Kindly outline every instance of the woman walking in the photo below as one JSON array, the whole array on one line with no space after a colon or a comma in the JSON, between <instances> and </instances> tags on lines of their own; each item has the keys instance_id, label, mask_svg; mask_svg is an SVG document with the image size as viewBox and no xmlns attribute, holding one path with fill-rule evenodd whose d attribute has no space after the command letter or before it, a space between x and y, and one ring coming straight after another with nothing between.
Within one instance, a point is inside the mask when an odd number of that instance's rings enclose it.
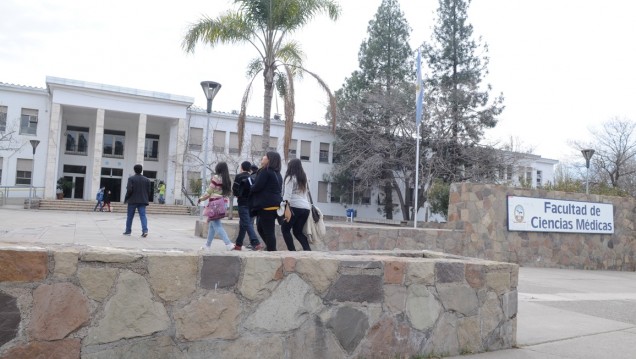
<instances>
[{"instance_id":1,"label":"woman walking","mask_svg":"<svg viewBox=\"0 0 636 359\"><path fill-rule=\"evenodd\" d=\"M285 221L280 228L287 247L289 251L296 251L292 236L292 230L295 237L300 243L304 251L311 251L307 236L302 232L310 213L311 205L308 199L308 181L300 159L293 159L289 161L286 173L284 179L284 184L283 199L290 208L291 216L289 219L286 215Z\"/></svg>"},{"instance_id":2,"label":"woman walking","mask_svg":"<svg viewBox=\"0 0 636 359\"><path fill-rule=\"evenodd\" d=\"M281 156L276 152L270 151L261 159L261 168L258 170L255 182L251 187L250 196L250 210L256 212L257 218L257 230L264 242L268 251L276 251L275 225L277 216L277 210L282 200L281 190L282 188L282 177L280 173L281 167Z\"/></svg>"},{"instance_id":3,"label":"woman walking","mask_svg":"<svg viewBox=\"0 0 636 359\"><path fill-rule=\"evenodd\" d=\"M215 174L212 178L208 189L204 195L198 199L198 203L210 198L227 197L231 194L231 181L227 164L224 162L219 162L215 168ZM210 220L208 218L208 234L206 244L200 249L208 251L210 250L212 241L217 232L225 244L227 250L232 250L234 247L233 243L229 240L228 236L223 227L220 219Z\"/></svg>"}]
</instances>

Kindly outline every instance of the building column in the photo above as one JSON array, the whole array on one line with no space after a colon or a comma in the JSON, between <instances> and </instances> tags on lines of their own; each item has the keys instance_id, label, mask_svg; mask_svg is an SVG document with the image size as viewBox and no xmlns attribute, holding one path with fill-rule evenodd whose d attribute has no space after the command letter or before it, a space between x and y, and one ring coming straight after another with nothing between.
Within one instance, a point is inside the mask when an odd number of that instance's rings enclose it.
<instances>
[{"instance_id":1,"label":"building column","mask_svg":"<svg viewBox=\"0 0 636 359\"><path fill-rule=\"evenodd\" d=\"M90 191L85 198L89 200L93 199L100 187L101 172L103 152L104 125L105 117L105 109L97 109L96 114L96 122L94 140L94 146L91 170L90 187Z\"/></svg>"},{"instance_id":2,"label":"building column","mask_svg":"<svg viewBox=\"0 0 636 359\"><path fill-rule=\"evenodd\" d=\"M147 114L140 114L139 117L137 136L137 141L136 164L142 164L143 166L144 160L145 140L146 136L146 132Z\"/></svg>"},{"instance_id":3,"label":"building column","mask_svg":"<svg viewBox=\"0 0 636 359\"><path fill-rule=\"evenodd\" d=\"M166 185L166 203L173 204L177 204L177 200L183 203L182 198L181 189L183 185L183 166L186 138L186 119L177 119L170 127L170 131L168 149L168 159Z\"/></svg>"},{"instance_id":4,"label":"building column","mask_svg":"<svg viewBox=\"0 0 636 359\"><path fill-rule=\"evenodd\" d=\"M46 151L45 178L45 183L44 198L49 199L54 199L56 195L56 187L58 176L58 165L61 141L61 105L57 103L52 103L49 128L48 141L48 145Z\"/></svg>"}]
</instances>

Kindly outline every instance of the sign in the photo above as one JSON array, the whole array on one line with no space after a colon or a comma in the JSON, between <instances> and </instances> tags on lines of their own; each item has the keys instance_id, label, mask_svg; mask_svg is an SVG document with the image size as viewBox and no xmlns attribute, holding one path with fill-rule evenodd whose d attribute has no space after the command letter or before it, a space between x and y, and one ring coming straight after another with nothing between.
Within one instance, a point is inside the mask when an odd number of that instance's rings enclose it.
<instances>
[{"instance_id":1,"label":"sign","mask_svg":"<svg viewBox=\"0 0 636 359\"><path fill-rule=\"evenodd\" d=\"M601 234L614 234L613 204L550 199L512 196L508 196L507 202L508 226L508 231L547 232L555 232Z\"/></svg>"}]
</instances>

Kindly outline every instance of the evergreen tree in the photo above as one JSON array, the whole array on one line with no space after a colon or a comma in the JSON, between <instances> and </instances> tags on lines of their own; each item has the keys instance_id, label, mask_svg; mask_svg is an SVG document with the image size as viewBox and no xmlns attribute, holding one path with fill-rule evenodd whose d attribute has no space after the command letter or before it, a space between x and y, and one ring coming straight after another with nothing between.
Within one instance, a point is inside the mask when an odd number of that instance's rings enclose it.
<instances>
[{"instance_id":1,"label":"evergreen tree","mask_svg":"<svg viewBox=\"0 0 636 359\"><path fill-rule=\"evenodd\" d=\"M335 153L339 159L332 174L333 179L340 178L347 178L350 185L340 184L340 188L353 188L350 181L357 179L355 187L362 191L379 187L384 192L377 198L384 203L383 211L387 219L392 219L394 210L393 193L397 193L404 218L409 218L408 205L400 188L409 188L408 184L412 179L415 147L413 141L414 128L413 101L414 87L413 52L408 43L411 30L400 8L397 0L383 0L374 17L368 24L368 38L361 45L358 56L360 69L353 72L336 94L340 119L338 127ZM358 192L354 197L362 198Z\"/></svg>"},{"instance_id":2,"label":"evergreen tree","mask_svg":"<svg viewBox=\"0 0 636 359\"><path fill-rule=\"evenodd\" d=\"M488 60L487 47L472 39L473 29L467 20L467 11L471 0L439 0L438 17L431 43L422 45L425 61L431 72L430 76L426 79L428 126L423 126L425 133L423 137L430 139L427 144L444 166L436 169L439 176L448 182L465 180L464 167L470 164L466 155L466 149L475 145L483 138L483 129L495 127L498 116L503 110L503 95L499 96L489 103L490 84L482 89L482 81L487 72ZM479 50L483 55L476 55Z\"/></svg>"}]
</instances>

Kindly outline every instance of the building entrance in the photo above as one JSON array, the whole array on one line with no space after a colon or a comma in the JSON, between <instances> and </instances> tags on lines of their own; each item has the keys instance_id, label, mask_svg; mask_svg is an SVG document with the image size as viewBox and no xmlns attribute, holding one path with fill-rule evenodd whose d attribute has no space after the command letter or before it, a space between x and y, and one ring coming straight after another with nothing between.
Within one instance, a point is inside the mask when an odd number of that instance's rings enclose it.
<instances>
[{"instance_id":1,"label":"building entrance","mask_svg":"<svg viewBox=\"0 0 636 359\"><path fill-rule=\"evenodd\" d=\"M122 182L123 170L116 168L107 168L103 167L101 170L100 184L100 188L105 186L105 190L111 190L111 202L121 202L123 199L122 191L125 191L125 188L122 188Z\"/></svg>"}]
</instances>

